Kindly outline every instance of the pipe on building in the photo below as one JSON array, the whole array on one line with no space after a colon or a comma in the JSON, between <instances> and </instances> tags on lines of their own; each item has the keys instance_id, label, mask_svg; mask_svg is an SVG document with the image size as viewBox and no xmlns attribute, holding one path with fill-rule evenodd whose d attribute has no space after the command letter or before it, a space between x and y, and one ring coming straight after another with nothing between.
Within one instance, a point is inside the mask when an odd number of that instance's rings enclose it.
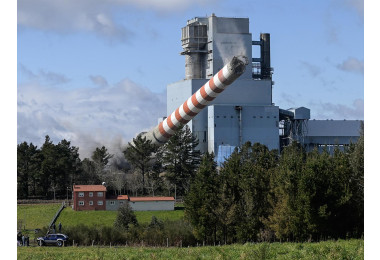
<instances>
[{"instance_id":1,"label":"pipe on building","mask_svg":"<svg viewBox=\"0 0 380 260\"><path fill-rule=\"evenodd\" d=\"M240 76L244 73L248 60L246 56L234 56L230 62L228 63L204 85L162 122L157 125L154 129L144 134L143 137L145 137L153 143L151 144L161 145L168 141L171 136L174 135L177 129L186 124L193 118L222 92Z\"/></svg>"}]
</instances>

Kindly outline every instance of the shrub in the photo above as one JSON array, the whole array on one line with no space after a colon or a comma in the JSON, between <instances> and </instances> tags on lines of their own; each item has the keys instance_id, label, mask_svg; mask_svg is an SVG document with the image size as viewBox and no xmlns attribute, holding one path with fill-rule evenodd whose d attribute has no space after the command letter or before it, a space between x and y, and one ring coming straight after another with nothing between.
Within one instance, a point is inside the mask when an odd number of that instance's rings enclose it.
<instances>
[{"instance_id":1,"label":"shrub","mask_svg":"<svg viewBox=\"0 0 380 260\"><path fill-rule=\"evenodd\" d=\"M127 230L129 229L129 225L132 224L137 227L138 223L137 219L131 207L128 203L126 203L118 209L118 213L114 224L115 227L125 229L123 230Z\"/></svg>"}]
</instances>

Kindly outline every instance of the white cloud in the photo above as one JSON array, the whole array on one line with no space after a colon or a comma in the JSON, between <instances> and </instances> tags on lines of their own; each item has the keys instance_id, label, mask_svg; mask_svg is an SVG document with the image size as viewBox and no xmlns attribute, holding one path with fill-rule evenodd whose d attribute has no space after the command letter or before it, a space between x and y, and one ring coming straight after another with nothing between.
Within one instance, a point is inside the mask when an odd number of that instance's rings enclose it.
<instances>
[{"instance_id":1,"label":"white cloud","mask_svg":"<svg viewBox=\"0 0 380 260\"><path fill-rule=\"evenodd\" d=\"M307 69L306 70L312 77L316 77L320 75L322 71L320 67L305 61L300 61L303 69Z\"/></svg>"},{"instance_id":2,"label":"white cloud","mask_svg":"<svg viewBox=\"0 0 380 260\"><path fill-rule=\"evenodd\" d=\"M360 120L364 120L364 99L355 99L351 105L339 104L335 104L328 102L319 102L321 103L312 102L309 104L312 112L312 118L317 119L341 119Z\"/></svg>"},{"instance_id":3,"label":"white cloud","mask_svg":"<svg viewBox=\"0 0 380 260\"><path fill-rule=\"evenodd\" d=\"M99 75L93 76L91 74L90 79L95 85L96 85L100 87L106 87L108 84L107 80L103 77Z\"/></svg>"},{"instance_id":4,"label":"white cloud","mask_svg":"<svg viewBox=\"0 0 380 260\"><path fill-rule=\"evenodd\" d=\"M139 133L148 130L156 125L158 117L166 116L165 95L154 93L126 79L115 85L111 85L105 88L84 88L72 90L65 90L61 88L52 88L33 83L19 85L18 90L17 110L18 118L18 143L25 141L41 146L46 134L56 143L64 139L71 141L73 145L78 147L82 158L89 157L91 153L96 147L105 145L111 153L117 153L129 141Z\"/></svg>"},{"instance_id":5,"label":"white cloud","mask_svg":"<svg viewBox=\"0 0 380 260\"><path fill-rule=\"evenodd\" d=\"M63 84L69 82L70 80L68 77L63 74L50 71L40 70L36 73L32 71L20 63L19 65L18 63L18 73L23 74L29 80L31 80L39 82L46 84L51 85Z\"/></svg>"},{"instance_id":6,"label":"white cloud","mask_svg":"<svg viewBox=\"0 0 380 260\"><path fill-rule=\"evenodd\" d=\"M357 73L364 74L364 62L352 57L350 57L348 58L340 64L337 65L337 68L341 70L349 72L353 72Z\"/></svg>"},{"instance_id":7,"label":"white cloud","mask_svg":"<svg viewBox=\"0 0 380 260\"><path fill-rule=\"evenodd\" d=\"M128 41L131 35L134 35L133 30L122 25L117 22L114 16L114 11L122 9L125 11L125 15L128 16L128 12L133 12L134 8L145 10L154 11L158 13L176 13L195 6L201 6L213 4L217 0L211 0L207 1L201 0L185 0L181 1L173 0L163 0L159 1L153 0L146 0L142 1L136 0L110 0L106 1L102 0L68 0L62 1L40 0L34 0L24 1L18 0L17 11L17 17L18 25L29 28L34 28L39 30L66 33L80 31L95 33L110 40L119 40L124 42Z\"/></svg>"},{"instance_id":8,"label":"white cloud","mask_svg":"<svg viewBox=\"0 0 380 260\"><path fill-rule=\"evenodd\" d=\"M92 32L110 39L115 39L123 41L127 41L130 34L133 34L126 28L117 24L112 16L111 9L114 6L105 1L95 0L85 0L77 1L73 0L57 1L44 0L22 1L18 0L18 16L17 14L18 25L45 31L51 31L63 33L81 31Z\"/></svg>"}]
</instances>

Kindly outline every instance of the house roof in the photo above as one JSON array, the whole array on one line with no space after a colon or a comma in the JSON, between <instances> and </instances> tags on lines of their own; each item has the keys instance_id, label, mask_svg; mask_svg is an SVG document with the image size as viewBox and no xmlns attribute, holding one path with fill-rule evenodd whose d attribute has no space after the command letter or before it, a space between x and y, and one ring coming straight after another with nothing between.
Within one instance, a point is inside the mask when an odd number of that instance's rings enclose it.
<instances>
[{"instance_id":1,"label":"house roof","mask_svg":"<svg viewBox=\"0 0 380 260\"><path fill-rule=\"evenodd\" d=\"M106 199L111 200L127 200L129 199L128 195L110 195L106 197L108 198Z\"/></svg>"},{"instance_id":2,"label":"house roof","mask_svg":"<svg viewBox=\"0 0 380 260\"><path fill-rule=\"evenodd\" d=\"M102 185L74 185L73 187L73 191L75 192L88 191L107 191L106 187Z\"/></svg>"},{"instance_id":3,"label":"house roof","mask_svg":"<svg viewBox=\"0 0 380 260\"><path fill-rule=\"evenodd\" d=\"M131 202L146 201L174 201L174 197L129 197L129 199Z\"/></svg>"}]
</instances>

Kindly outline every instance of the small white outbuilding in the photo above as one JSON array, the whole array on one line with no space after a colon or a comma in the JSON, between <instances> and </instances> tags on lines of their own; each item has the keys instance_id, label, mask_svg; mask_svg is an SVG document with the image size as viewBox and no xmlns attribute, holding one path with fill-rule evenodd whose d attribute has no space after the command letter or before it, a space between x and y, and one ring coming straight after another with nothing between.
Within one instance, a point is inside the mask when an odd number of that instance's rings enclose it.
<instances>
[{"instance_id":1,"label":"small white outbuilding","mask_svg":"<svg viewBox=\"0 0 380 260\"><path fill-rule=\"evenodd\" d=\"M133 211L151 211L166 210L164 211L170 210L174 210L174 204L175 200L174 197L129 197L129 203Z\"/></svg>"}]
</instances>

